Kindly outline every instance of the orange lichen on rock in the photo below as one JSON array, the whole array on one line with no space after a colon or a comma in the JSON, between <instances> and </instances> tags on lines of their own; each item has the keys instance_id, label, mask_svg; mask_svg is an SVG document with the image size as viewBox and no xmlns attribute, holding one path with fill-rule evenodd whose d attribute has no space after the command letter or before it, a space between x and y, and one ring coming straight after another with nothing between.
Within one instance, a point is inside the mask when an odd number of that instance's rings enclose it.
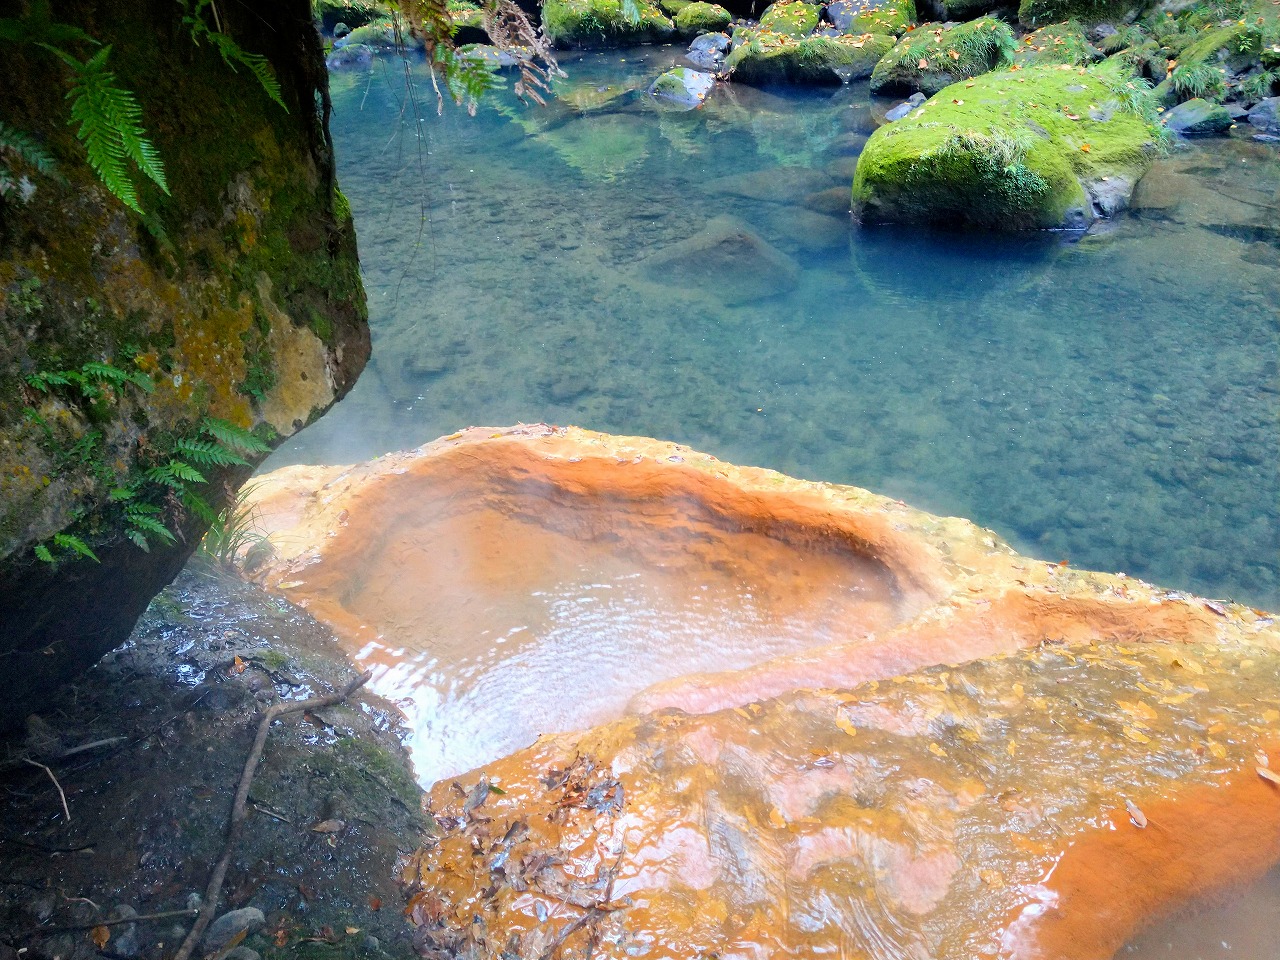
<instances>
[{"instance_id":1,"label":"orange lichen on rock","mask_svg":"<svg viewBox=\"0 0 1280 960\"><path fill-rule=\"evenodd\" d=\"M561 655L558 675L529 698L570 704L561 725L519 727L523 739L439 778L428 799L435 835L403 871L419 950L427 957L856 957L868 960L1105 960L1145 924L1188 899L1258 875L1280 860L1280 788L1256 771L1280 768L1280 632L1269 614L1156 588L1130 578L1028 559L966 520L935 517L859 489L794 480L766 470L735 467L678 445L542 426L464 431L415 451L348 468L288 468L265 477L254 497L278 550L262 579L333 625L369 658L394 657L394 645L420 641L443 663L469 649L448 630L481 630L510 595L538 595L574 565L608 566L618 554L670 577L659 604L684 596L670 584L736 585L772 629L800 622L814 642L628 691L606 716L578 707L601 682ZM513 721L501 696L478 701L476 736ZM536 637L481 652L492 661L524 655ZM645 671L633 657L609 683L624 687ZM723 606L725 642L740 628ZM688 613L671 607L669 631Z\"/></svg>"},{"instance_id":2,"label":"orange lichen on rock","mask_svg":"<svg viewBox=\"0 0 1280 960\"><path fill-rule=\"evenodd\" d=\"M439 832L403 870L419 949L430 957L544 956L554 944L563 958L843 956L961 960L982 957L1104 960L1160 911L1233 880L1250 879L1280 860L1280 792L1251 772L1260 750L1279 760L1280 729L1262 718L1280 702L1280 653L1246 645L1140 643L1033 649L843 690L807 690L713 714L658 713L620 720L584 734L548 738L473 775L437 784L427 804ZM1145 828L1133 821L1129 807L1144 812ZM1175 665L1194 657L1199 674Z\"/></svg>"}]
</instances>

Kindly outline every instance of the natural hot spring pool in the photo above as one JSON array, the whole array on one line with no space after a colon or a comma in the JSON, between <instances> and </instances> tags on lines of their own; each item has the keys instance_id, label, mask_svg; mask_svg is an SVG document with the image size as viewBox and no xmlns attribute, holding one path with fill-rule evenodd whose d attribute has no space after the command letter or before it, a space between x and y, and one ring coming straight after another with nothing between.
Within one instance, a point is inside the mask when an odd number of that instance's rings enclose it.
<instances>
[{"instance_id":1,"label":"natural hot spring pool","mask_svg":"<svg viewBox=\"0 0 1280 960\"><path fill-rule=\"evenodd\" d=\"M1234 139L1195 146L1156 166L1139 192L1137 209L1107 234L1071 244L1049 237L998 238L859 229L805 205L812 192L848 188L857 149L875 123L865 85L818 92L765 92L742 88L692 114L655 113L633 89L677 58L678 49L661 47L568 58L572 87L545 111L523 108L501 93L472 120L458 109L412 117L397 69L383 66L333 77L340 177L357 219L375 342L374 359L350 397L276 456L273 462L354 462L477 423L556 422L682 441L736 463L757 463L797 476L852 483L995 528L1025 553L1272 608L1280 605L1280 253L1276 231L1280 165L1275 147ZM693 268L675 281L655 281L639 261L690 236L721 215L742 221L799 266L797 285L772 297L740 303Z\"/></svg>"},{"instance_id":2,"label":"natural hot spring pool","mask_svg":"<svg viewBox=\"0 0 1280 960\"><path fill-rule=\"evenodd\" d=\"M416 444L468 424L543 420L681 440L730 460L878 490L937 513L962 515L996 529L1025 553L1272 608L1280 606L1280 236L1280 166L1275 148L1239 140L1201 144L1160 161L1113 230L1072 244L1050 237L1001 238L858 229L809 203L814 195L847 188L859 146L875 125L865 86L818 92L734 91L693 115L656 114L635 89L679 57L675 48L570 57L571 85L547 111L525 110L501 93L472 120L458 111L414 116L395 68L334 76L334 125L342 184L357 218L376 345L372 364L349 399L275 456L274 462L351 462ZM788 643L823 626L821 595L813 618L772 604L769 577L742 580L732 570L695 591L687 578L595 545L575 578L569 514L538 525L469 508L436 515L418 533L421 549L384 558L387 571L433 549L435 587L459 615L482 614L486 625L473 636L417 650L364 651L419 697L471 697L473 719L439 734L440 769L477 763L476 730L516 740L541 692L541 656L524 639L534 630L599 666L602 686L655 668L655 644L690 654L690 670L713 651L680 641L704 617L737 624L747 644ZM1249 890L1151 930L1119 955L1142 959L1272 958L1279 888L1275 873ZM737 218L797 265L795 286L748 301L693 268L662 279L642 262L725 216ZM531 559L528 582L489 578L494 559L471 547L497 535ZM409 630L433 630L431 611L401 610ZM382 603L372 582L351 596L356 606ZM606 636L621 657L591 647L592 636ZM712 667L732 666L739 651L722 649ZM444 657L457 679L434 684ZM846 585L874 594L875 576ZM667 605L684 611L675 621L653 613ZM589 702L600 690L586 684L574 693Z\"/></svg>"}]
</instances>

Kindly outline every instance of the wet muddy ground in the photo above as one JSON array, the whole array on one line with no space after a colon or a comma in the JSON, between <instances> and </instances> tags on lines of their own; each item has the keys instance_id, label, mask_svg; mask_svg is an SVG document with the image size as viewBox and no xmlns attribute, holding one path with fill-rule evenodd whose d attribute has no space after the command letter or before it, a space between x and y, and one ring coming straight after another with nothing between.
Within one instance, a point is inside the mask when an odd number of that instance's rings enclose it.
<instances>
[{"instance_id":1,"label":"wet muddy ground","mask_svg":"<svg viewBox=\"0 0 1280 960\"><path fill-rule=\"evenodd\" d=\"M212 568L194 565L154 601L130 640L28 722L27 734L0 744L0 960L172 957L192 920L182 914L95 929L91 925L128 914L166 914L188 908L205 889L211 868L222 852L233 796L262 714L274 701L307 699L341 688L354 677L331 634L300 611ZM226 877L218 913L254 906L265 914L265 926L240 944L264 958L411 957L399 892L393 881L396 859L418 846L420 796L399 739L398 716L388 704L361 690L347 703L284 718L274 725L250 792L249 815Z\"/></svg>"}]
</instances>

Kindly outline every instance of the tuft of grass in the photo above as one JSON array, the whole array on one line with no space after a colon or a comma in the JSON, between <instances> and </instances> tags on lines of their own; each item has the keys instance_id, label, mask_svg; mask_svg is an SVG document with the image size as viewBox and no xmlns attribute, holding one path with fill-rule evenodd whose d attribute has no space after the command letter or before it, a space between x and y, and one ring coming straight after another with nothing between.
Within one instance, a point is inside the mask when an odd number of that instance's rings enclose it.
<instances>
[{"instance_id":1,"label":"tuft of grass","mask_svg":"<svg viewBox=\"0 0 1280 960\"><path fill-rule=\"evenodd\" d=\"M1195 98L1210 100L1219 100L1225 91L1225 79L1222 69L1205 63L1178 64L1170 76L1170 85L1179 99L1183 101Z\"/></svg>"},{"instance_id":2,"label":"tuft of grass","mask_svg":"<svg viewBox=\"0 0 1280 960\"><path fill-rule=\"evenodd\" d=\"M269 540L261 531L259 525L260 519L256 506L246 503L248 497L258 485L250 484L242 488L232 502L216 514L198 549L200 556L228 570L234 569L240 555Z\"/></svg>"}]
</instances>

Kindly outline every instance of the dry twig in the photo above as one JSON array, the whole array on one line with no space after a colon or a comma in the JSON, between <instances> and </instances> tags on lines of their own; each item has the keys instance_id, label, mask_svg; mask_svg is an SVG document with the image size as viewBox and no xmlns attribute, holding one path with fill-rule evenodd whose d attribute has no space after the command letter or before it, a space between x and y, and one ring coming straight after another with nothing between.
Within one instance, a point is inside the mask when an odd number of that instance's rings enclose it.
<instances>
[{"instance_id":1,"label":"dry twig","mask_svg":"<svg viewBox=\"0 0 1280 960\"><path fill-rule=\"evenodd\" d=\"M257 765L261 758L272 723L283 716L298 712L317 709L345 701L372 677L371 671L365 671L338 693L302 701L276 704L267 711L259 725L254 743L247 758L231 812L223 853L212 871L196 921L175 956L173 960L189 960L217 910L223 882L246 817L248 796Z\"/></svg>"},{"instance_id":2,"label":"dry twig","mask_svg":"<svg viewBox=\"0 0 1280 960\"><path fill-rule=\"evenodd\" d=\"M24 758L24 762L31 765L43 769L52 781L59 793L66 820L70 821L70 815L65 793L59 782L51 769L45 765L29 758Z\"/></svg>"}]
</instances>

